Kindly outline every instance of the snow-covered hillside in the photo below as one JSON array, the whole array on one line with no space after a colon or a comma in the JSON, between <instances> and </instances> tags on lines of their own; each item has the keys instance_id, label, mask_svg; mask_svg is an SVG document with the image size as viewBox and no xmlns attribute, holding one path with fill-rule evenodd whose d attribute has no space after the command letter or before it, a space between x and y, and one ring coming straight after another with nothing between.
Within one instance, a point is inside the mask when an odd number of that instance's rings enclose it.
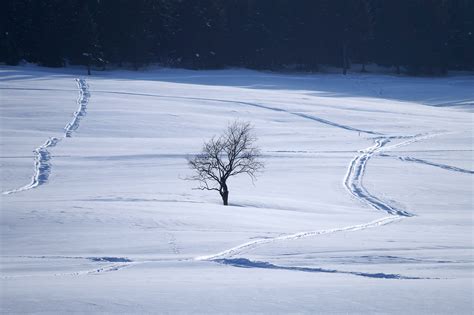
<instances>
[{"instance_id":1,"label":"snow-covered hillside","mask_svg":"<svg viewBox=\"0 0 474 315\"><path fill-rule=\"evenodd\" d=\"M0 68L1 124L1 271L0 312L5 313L39 312L218 313L471 313L473 309L473 133L474 77L416 78L374 75L284 75L243 70L193 71L160 69L146 72L110 71L84 77L79 71L5 66ZM254 186L248 177L231 178L229 207L222 206L218 193L192 189L196 184L183 179L191 174L185 158L199 151L203 142L222 131L235 118L253 123L267 167Z\"/></svg>"}]
</instances>

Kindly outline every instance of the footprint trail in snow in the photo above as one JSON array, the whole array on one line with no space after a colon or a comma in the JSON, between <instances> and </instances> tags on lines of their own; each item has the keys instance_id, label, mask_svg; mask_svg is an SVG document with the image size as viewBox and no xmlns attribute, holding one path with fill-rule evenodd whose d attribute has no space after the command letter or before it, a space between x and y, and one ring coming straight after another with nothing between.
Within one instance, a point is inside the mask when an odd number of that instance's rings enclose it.
<instances>
[{"instance_id":1,"label":"footprint trail in snow","mask_svg":"<svg viewBox=\"0 0 474 315\"><path fill-rule=\"evenodd\" d=\"M6 195L20 192L32 189L48 182L52 167L51 162L51 155L49 148L55 147L62 139L71 137L73 132L78 129L80 121L85 115L90 96L89 87L85 79L75 79L79 89L79 96L77 100L78 108L74 113L72 121L65 126L63 138L51 137L45 143L34 150L34 159L35 163L34 174L31 179L31 183L28 184L19 188L3 192L2 194Z\"/></svg>"}]
</instances>

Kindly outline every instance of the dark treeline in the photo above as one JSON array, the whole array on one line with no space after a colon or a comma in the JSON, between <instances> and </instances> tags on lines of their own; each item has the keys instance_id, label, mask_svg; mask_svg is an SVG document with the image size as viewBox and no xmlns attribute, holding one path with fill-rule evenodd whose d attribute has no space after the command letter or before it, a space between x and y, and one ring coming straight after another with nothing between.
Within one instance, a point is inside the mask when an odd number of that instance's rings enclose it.
<instances>
[{"instance_id":1,"label":"dark treeline","mask_svg":"<svg viewBox=\"0 0 474 315\"><path fill-rule=\"evenodd\" d=\"M90 0L3 0L0 12L0 61L15 65L22 59L46 66L59 67L69 64L93 65L97 67L105 67L107 63L116 66L131 66L137 69L153 62L169 66L196 68L244 67L259 69L284 69L290 67L297 70L316 71L322 65L338 66L345 70L353 63L363 64L374 63L415 74L441 74L449 70L474 70L474 0Z\"/></svg>"}]
</instances>

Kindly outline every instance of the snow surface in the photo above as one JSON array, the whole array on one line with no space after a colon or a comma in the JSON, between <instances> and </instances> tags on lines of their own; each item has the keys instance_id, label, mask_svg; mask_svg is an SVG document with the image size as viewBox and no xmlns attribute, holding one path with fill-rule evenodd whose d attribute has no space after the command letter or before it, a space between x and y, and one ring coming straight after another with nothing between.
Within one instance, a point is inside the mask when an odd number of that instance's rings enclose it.
<instances>
[{"instance_id":1,"label":"snow surface","mask_svg":"<svg viewBox=\"0 0 474 315\"><path fill-rule=\"evenodd\" d=\"M1 66L0 71L1 121L1 236L0 313L48 312L201 313L438 313L470 314L473 310L473 113L474 77L415 78L380 75L283 75L245 70L197 71L163 69L143 72L111 71L84 78L78 70ZM198 152L204 140L218 134L235 118L253 122L267 168L255 184L243 176L230 180L230 206L222 207L218 193L193 190L195 183L183 179L190 174L185 157Z\"/></svg>"}]
</instances>

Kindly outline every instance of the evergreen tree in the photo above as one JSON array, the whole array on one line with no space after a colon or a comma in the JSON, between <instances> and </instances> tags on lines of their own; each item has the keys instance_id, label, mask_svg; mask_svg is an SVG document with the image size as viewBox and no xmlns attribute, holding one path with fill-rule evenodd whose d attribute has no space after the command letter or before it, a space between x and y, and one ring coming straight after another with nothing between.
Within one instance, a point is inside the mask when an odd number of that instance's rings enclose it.
<instances>
[{"instance_id":1,"label":"evergreen tree","mask_svg":"<svg viewBox=\"0 0 474 315\"><path fill-rule=\"evenodd\" d=\"M364 65L370 62L393 67L399 72L406 70L413 74L441 74L450 69L467 70L474 68L474 0L418 0L402 1L378 0L134 0L5 0L0 13L0 62L15 64L22 59L48 66L62 66L67 63L90 65L106 60L115 65L130 65L137 69L151 62L161 62L167 65L194 68L217 68L231 66L278 70L291 66L301 70L317 70L320 65L335 65L347 72L353 62Z\"/></svg>"}]
</instances>

